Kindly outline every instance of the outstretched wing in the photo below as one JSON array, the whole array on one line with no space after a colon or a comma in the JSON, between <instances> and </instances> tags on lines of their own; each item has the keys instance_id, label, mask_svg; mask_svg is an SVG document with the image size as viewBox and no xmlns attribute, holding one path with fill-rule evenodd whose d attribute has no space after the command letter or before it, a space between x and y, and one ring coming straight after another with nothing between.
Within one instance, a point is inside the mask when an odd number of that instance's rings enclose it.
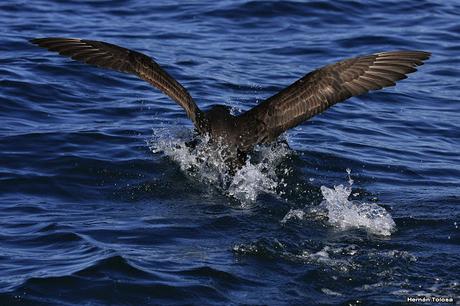
<instances>
[{"instance_id":1,"label":"outstretched wing","mask_svg":"<svg viewBox=\"0 0 460 306\"><path fill-rule=\"evenodd\" d=\"M394 86L396 81L407 78L406 74L416 71L415 67L423 64L423 60L430 58L430 53L419 51L395 51L380 53L348 59L324 67L311 72L281 91L240 116L238 122L242 130L252 131L242 137L244 141L243 147L248 148L256 144L273 140L283 132L324 111L331 106L352 96L363 94L371 90L375 90L390 86Z\"/></svg>"},{"instance_id":2,"label":"outstretched wing","mask_svg":"<svg viewBox=\"0 0 460 306\"><path fill-rule=\"evenodd\" d=\"M165 71L154 61L149 57L141 53L111 44L99 41L88 40L67 38L40 38L31 40L32 43L76 60L100 67L111 69L122 72L134 74L159 89L184 108L189 118L194 122L195 126L199 127L198 122L201 112L186 89Z\"/></svg>"}]
</instances>

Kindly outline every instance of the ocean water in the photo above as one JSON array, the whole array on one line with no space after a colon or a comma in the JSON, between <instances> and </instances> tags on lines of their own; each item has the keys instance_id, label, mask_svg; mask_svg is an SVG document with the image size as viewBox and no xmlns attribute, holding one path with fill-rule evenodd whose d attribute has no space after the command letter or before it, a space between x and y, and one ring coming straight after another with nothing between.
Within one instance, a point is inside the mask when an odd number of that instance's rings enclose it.
<instances>
[{"instance_id":1,"label":"ocean water","mask_svg":"<svg viewBox=\"0 0 460 306\"><path fill-rule=\"evenodd\" d=\"M460 242L460 3L456 1L218 1L89 1L13 0L0 2L0 289L0 305L334 305L383 305L403 303L412 296L460 297ZM217 103L229 105L235 113L247 110L315 68L347 57L389 50L410 49L430 51L433 57L415 73L392 88L349 99L285 134L279 143L259 147L244 167L233 177L225 175L219 152L206 152L206 139L192 152L184 145L193 135L193 126L179 107L146 83L134 77L81 64L29 44L28 39L48 36L74 37L101 40L125 46L150 55L183 84L203 109Z\"/></svg>"}]
</instances>

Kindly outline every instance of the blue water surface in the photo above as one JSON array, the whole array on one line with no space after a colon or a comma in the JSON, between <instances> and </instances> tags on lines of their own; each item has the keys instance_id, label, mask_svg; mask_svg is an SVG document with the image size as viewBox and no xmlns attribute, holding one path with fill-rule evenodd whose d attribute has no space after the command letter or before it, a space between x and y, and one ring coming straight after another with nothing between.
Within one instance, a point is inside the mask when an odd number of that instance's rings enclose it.
<instances>
[{"instance_id":1,"label":"blue water surface","mask_svg":"<svg viewBox=\"0 0 460 306\"><path fill-rule=\"evenodd\" d=\"M0 305L311 305L315 304L382 305L405 302L408 296L460 297L460 242L460 2L452 0L382 1L121 1L1 0L0 6ZM313 69L344 58L388 50L411 49L433 52L430 61L395 87L349 99L286 134L290 148L270 148L274 161L262 169L249 167L235 188L230 190L216 173L188 169L187 154L177 148L183 144L181 133L194 130L183 110L160 92L136 77L93 67L64 58L28 43L29 39L50 36L74 37L108 41L151 55L188 89L203 110L215 103L230 105L237 112L247 110ZM359 226L333 223L323 209L326 189L341 184L349 186L346 168L351 170L353 204L384 208L395 224L390 233L378 234L386 219L365 215L363 221L376 220L381 223ZM165 134L170 134L173 140L168 147Z\"/></svg>"}]
</instances>

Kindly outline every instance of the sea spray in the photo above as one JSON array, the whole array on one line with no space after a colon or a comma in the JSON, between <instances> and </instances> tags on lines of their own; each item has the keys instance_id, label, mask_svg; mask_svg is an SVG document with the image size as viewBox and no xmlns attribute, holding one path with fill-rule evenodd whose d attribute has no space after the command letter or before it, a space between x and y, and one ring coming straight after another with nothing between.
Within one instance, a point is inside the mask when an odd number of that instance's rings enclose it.
<instances>
[{"instance_id":1,"label":"sea spray","mask_svg":"<svg viewBox=\"0 0 460 306\"><path fill-rule=\"evenodd\" d=\"M294 219L301 220L306 218L310 218L312 214L320 214L324 212L328 223L340 229L344 230L352 228L360 228L364 229L370 233L377 235L389 236L395 229L395 223L390 214L385 209L374 203L370 203L354 201L349 200L352 190L353 181L351 178L351 170L347 168L348 180L349 186L340 185L329 188L325 186L320 187L323 199L319 207L306 207L303 209L291 209L280 222L284 224L290 220Z\"/></svg>"},{"instance_id":2,"label":"sea spray","mask_svg":"<svg viewBox=\"0 0 460 306\"><path fill-rule=\"evenodd\" d=\"M270 145L266 145L256 146L253 153L244 166L233 175L229 174L228 167L224 160L223 148L209 145L210 137L194 135L190 132L185 134L183 131L175 131L169 128L155 130L152 138L148 145L153 153L163 153L178 164L184 173L221 190L226 194L240 201L244 207L245 203L254 202L260 194L265 193L276 195L276 190L279 184L283 184L283 180L278 178L276 171L277 167L282 160L292 152L285 143L274 143ZM194 140L195 144L193 147L187 146L187 142Z\"/></svg>"},{"instance_id":3,"label":"sea spray","mask_svg":"<svg viewBox=\"0 0 460 306\"><path fill-rule=\"evenodd\" d=\"M209 137L193 135L190 131L185 134L183 130L175 132L169 128L155 130L149 145L153 153L162 152L177 163L184 173L214 187L219 189L224 193L238 200L243 206L248 203L254 202L260 194L265 193L277 196L277 188L284 183L277 175L276 170L280 162L291 152L287 145L280 143L269 145L257 146L252 157L247 160L245 165L233 175L229 174L228 167L224 161L223 147L209 146ZM315 213L327 216L328 223L340 229L362 228L373 234L388 236L395 230L395 224L390 214L383 208L373 203L368 203L349 200L352 190L353 181L351 177L351 170L347 168L348 186L339 185L332 188L321 186L321 192L324 199L317 208L293 209L288 212L281 221L284 224L292 219L300 219L311 218ZM198 140L194 147L187 146L187 141Z\"/></svg>"},{"instance_id":4,"label":"sea spray","mask_svg":"<svg viewBox=\"0 0 460 306\"><path fill-rule=\"evenodd\" d=\"M328 221L330 224L342 229L357 228L363 228L372 234L388 236L395 230L395 223L389 213L383 208L374 203L360 203L356 201L351 201L348 199L351 193L351 188L340 185L332 189L321 185L321 191L324 199L321 205L328 210Z\"/></svg>"}]
</instances>

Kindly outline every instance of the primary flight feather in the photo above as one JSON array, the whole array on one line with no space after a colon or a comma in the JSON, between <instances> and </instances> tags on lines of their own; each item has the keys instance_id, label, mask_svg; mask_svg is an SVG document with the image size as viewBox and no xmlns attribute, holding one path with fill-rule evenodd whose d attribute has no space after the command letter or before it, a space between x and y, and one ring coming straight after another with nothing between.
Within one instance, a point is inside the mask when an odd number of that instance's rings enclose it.
<instances>
[{"instance_id":1,"label":"primary flight feather","mask_svg":"<svg viewBox=\"0 0 460 306\"><path fill-rule=\"evenodd\" d=\"M149 57L141 53L115 45L99 41L67 38L37 38L30 42L76 60L97 66L136 75L154 86L167 95L184 109L187 115L191 119L199 133L209 135L212 141L226 145L226 157L232 169L243 164L247 155L256 144L272 142L285 131L324 111L331 106L353 96L390 86L394 86L396 81L406 78L406 74L412 73L430 57L430 53L421 51L391 51L356 57L325 66L311 72L276 94L239 116L231 115L228 108L222 105L213 106L209 111L202 112L186 89Z\"/></svg>"}]
</instances>

